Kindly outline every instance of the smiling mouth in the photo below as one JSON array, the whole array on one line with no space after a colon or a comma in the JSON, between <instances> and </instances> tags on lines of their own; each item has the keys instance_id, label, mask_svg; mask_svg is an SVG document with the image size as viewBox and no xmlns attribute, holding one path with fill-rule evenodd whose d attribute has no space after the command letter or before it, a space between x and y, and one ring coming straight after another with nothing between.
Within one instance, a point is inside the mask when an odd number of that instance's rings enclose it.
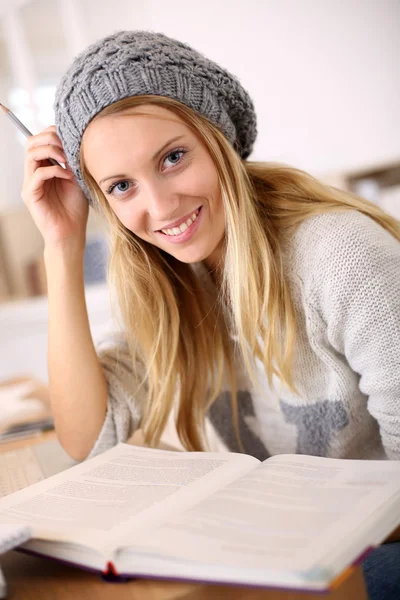
<instances>
[{"instance_id":1,"label":"smiling mouth","mask_svg":"<svg viewBox=\"0 0 400 600\"><path fill-rule=\"evenodd\" d=\"M157 230L167 236L178 236L185 232L196 220L200 214L201 206L193 212L189 217L178 226L171 228Z\"/></svg>"}]
</instances>

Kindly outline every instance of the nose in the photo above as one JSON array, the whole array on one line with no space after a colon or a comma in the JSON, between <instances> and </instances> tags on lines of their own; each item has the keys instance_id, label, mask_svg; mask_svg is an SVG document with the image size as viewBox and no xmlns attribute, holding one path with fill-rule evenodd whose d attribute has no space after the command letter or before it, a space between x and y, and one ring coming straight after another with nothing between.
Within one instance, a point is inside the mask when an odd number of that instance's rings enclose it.
<instances>
[{"instance_id":1,"label":"nose","mask_svg":"<svg viewBox=\"0 0 400 600\"><path fill-rule=\"evenodd\" d=\"M161 225L166 221L173 219L177 213L179 206L179 196L170 187L166 182L153 181L147 185L145 190L146 198L147 211L149 215L151 222L154 226Z\"/></svg>"}]
</instances>

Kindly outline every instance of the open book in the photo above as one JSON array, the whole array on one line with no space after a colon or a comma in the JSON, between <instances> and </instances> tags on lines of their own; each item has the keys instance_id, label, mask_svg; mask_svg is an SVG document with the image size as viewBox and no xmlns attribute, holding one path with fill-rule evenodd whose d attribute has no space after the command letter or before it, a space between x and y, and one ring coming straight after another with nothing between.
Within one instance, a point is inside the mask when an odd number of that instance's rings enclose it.
<instances>
[{"instance_id":1,"label":"open book","mask_svg":"<svg viewBox=\"0 0 400 600\"><path fill-rule=\"evenodd\" d=\"M263 462L246 455L230 453L179 453L120 444L100 455L0 500L0 523L16 523L30 525L33 538L23 545L22 549L58 559L110 576L164 578L326 591L343 572L389 535L400 523L400 462L342 460L296 455L278 455Z\"/></svg>"}]
</instances>

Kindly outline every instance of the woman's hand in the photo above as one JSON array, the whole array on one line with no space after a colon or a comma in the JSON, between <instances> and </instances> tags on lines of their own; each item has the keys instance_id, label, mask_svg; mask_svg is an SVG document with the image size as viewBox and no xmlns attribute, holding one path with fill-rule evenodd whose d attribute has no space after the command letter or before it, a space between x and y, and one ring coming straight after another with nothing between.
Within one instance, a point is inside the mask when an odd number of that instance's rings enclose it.
<instances>
[{"instance_id":1,"label":"woman's hand","mask_svg":"<svg viewBox=\"0 0 400 600\"><path fill-rule=\"evenodd\" d=\"M52 247L71 243L85 245L86 227L89 209L89 204L87 199L76 180L69 166L65 170L60 166L50 164L49 157L66 164L66 160L61 141L56 132L56 126L52 125L37 135L30 136L27 141L24 168L24 180L21 196L45 241L45 245Z\"/></svg>"}]
</instances>

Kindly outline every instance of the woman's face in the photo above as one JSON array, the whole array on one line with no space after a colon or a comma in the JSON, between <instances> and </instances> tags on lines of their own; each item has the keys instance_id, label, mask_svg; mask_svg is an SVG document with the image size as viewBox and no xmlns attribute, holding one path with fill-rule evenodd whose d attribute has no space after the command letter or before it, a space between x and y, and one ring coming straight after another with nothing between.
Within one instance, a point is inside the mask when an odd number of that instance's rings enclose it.
<instances>
[{"instance_id":1,"label":"woman's face","mask_svg":"<svg viewBox=\"0 0 400 600\"><path fill-rule=\"evenodd\" d=\"M86 167L101 189L115 214L124 226L140 238L160 248L185 263L204 261L212 268L219 259L225 226L222 200L216 169L207 150L185 123L169 110L152 105L144 105L130 109L119 115L110 115L91 122L84 133L83 153ZM146 115L136 114L145 111Z\"/></svg>"}]
</instances>

